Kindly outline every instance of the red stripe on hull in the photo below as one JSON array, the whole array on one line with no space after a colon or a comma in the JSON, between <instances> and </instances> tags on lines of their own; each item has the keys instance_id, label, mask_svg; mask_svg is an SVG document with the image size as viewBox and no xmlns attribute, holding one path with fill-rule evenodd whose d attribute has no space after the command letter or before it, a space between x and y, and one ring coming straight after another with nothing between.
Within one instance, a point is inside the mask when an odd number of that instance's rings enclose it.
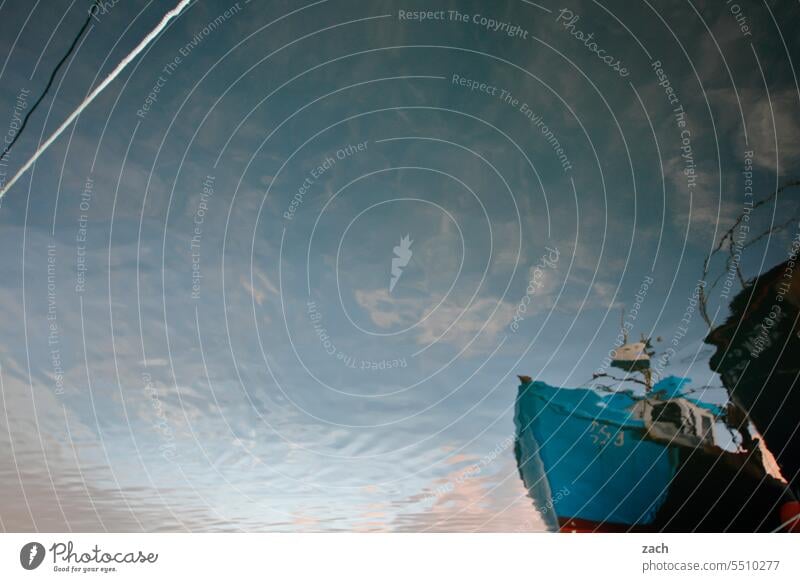
<instances>
[{"instance_id":1,"label":"red stripe on hull","mask_svg":"<svg viewBox=\"0 0 800 582\"><path fill-rule=\"evenodd\" d=\"M559 518L559 532L564 533L615 533L638 532L648 532L653 530L644 526L639 526L624 524L605 522L599 522L588 520L573 518Z\"/></svg>"}]
</instances>

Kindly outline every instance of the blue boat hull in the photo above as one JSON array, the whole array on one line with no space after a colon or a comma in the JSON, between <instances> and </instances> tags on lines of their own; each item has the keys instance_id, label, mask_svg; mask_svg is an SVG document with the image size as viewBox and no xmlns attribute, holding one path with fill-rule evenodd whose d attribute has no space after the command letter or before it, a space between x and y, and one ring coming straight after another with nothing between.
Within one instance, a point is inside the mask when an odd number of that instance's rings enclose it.
<instances>
[{"instance_id":1,"label":"blue boat hull","mask_svg":"<svg viewBox=\"0 0 800 582\"><path fill-rule=\"evenodd\" d=\"M758 449L748 452L728 452L715 446L689 447L670 446L644 438L645 423L631 413L637 399L623 392L601 395L592 390L556 388L541 382L527 382L519 387L515 417L517 439L515 448L520 474L536 506L550 529L565 531L661 531L692 532L800 530L794 526L786 528L787 516L800 515L800 503L784 482L766 474ZM685 379L667 378L653 388L667 399L679 396ZM694 401L698 405L721 412L716 406Z\"/></svg>"},{"instance_id":2,"label":"blue boat hull","mask_svg":"<svg viewBox=\"0 0 800 582\"><path fill-rule=\"evenodd\" d=\"M677 452L669 447L644 439L644 422L632 417L631 410L636 401L624 393L602 396L592 390L556 388L541 382L534 382L520 387L516 405L517 452L521 475L549 525L554 526L557 519L577 519L598 523L636 525L652 524L665 499L678 465Z\"/></svg>"}]
</instances>

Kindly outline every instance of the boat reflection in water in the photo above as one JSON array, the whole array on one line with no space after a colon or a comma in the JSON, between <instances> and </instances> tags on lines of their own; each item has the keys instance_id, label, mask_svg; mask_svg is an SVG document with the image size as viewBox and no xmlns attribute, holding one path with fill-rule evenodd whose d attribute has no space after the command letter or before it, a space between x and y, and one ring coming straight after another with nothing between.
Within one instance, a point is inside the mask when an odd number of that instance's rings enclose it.
<instances>
[{"instance_id":1,"label":"boat reflection in water","mask_svg":"<svg viewBox=\"0 0 800 582\"><path fill-rule=\"evenodd\" d=\"M617 348L613 365L643 379L626 376L644 388L631 390L592 387L574 389L555 387L522 375L515 410L517 464L520 474L531 497L551 529L563 531L735 531L752 532L788 529L785 522L798 513L798 502L758 435L751 434L746 414L735 402L723 407L687 397L689 379L668 377L652 386L651 381L649 341L630 343ZM728 435L718 443L717 435Z\"/></svg>"}]
</instances>

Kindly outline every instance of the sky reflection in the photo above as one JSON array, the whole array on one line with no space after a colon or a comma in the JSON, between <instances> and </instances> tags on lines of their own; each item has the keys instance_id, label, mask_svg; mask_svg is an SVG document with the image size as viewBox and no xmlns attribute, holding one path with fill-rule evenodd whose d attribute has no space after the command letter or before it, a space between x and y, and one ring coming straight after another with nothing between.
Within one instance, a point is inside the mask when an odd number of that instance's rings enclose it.
<instances>
[{"instance_id":1,"label":"sky reflection","mask_svg":"<svg viewBox=\"0 0 800 582\"><path fill-rule=\"evenodd\" d=\"M752 29L745 34L724 4L572 3L573 27L554 3L440 2L445 17L421 22L398 15L426 6L393 2L216 2L195 2L79 119L2 201L0 224L4 283L0 288L3 415L0 419L0 517L6 530L536 531L545 527L518 474L513 452L515 373L528 373L557 386L584 386L613 345L622 309L638 332L664 338L656 348L673 350L662 372L691 377L696 386L721 386L708 366L707 328L697 314L682 322L707 252L743 207L746 177L758 193L798 175L798 87L789 64L798 48L767 7L747 7ZM99 15L48 99L8 158L16 168L170 7L170 2L120 2ZM3 53L0 130L5 130L22 89L37 94L85 15L84 8L61 2L4 4L0 23ZM794 233L786 231L758 245L742 262L749 276L781 260ZM575 28L589 33L630 72L624 77L575 37ZM718 323L728 314L724 280L712 293L711 312ZM406 235L411 253L392 288L392 261ZM754 230L786 212L782 201L752 218ZM521 27L527 35L492 29L475 14ZM468 15L467 22L449 17L448 9Z\"/></svg>"}]
</instances>

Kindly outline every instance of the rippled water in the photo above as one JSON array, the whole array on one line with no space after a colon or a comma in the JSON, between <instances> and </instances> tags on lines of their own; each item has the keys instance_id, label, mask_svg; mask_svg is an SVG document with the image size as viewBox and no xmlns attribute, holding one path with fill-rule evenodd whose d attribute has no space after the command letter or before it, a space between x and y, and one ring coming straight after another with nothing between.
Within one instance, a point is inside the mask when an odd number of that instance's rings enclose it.
<instances>
[{"instance_id":1,"label":"rippled water","mask_svg":"<svg viewBox=\"0 0 800 582\"><path fill-rule=\"evenodd\" d=\"M767 7L749 7L755 36L745 37L725 6L699 2L700 8L575 2L572 29L553 3L444 2L470 18L415 21L397 11L422 9L395 2L330 2L195 2L78 120L3 199L0 214L1 267L0 414L0 526L8 530L537 531L546 527L520 479L514 455L515 374L533 374L557 386L584 386L616 340L621 308L637 333L660 335L671 352L665 372L691 376L697 385L720 385L708 367L702 319L686 312L707 251L743 206L743 172L749 158L756 190L771 188L797 168L797 96L787 57L798 50L788 31L783 46ZM120 2L102 11L6 162L10 174L158 20L168 6ZM8 58L1 74L0 132L13 127L15 103L31 106L86 14L65 1L32 6L18 1L0 7L0 41ZM743 259L742 269L752 275L781 257L790 235L787 230ZM574 36L580 28L627 66L628 76L608 66ZM652 63L659 59L688 117L690 157L675 107ZM728 298L719 286L712 296L712 311L724 318ZM780 209L753 216L753 224L771 224ZM769 97L753 55L769 76ZM493 31L482 15L509 25Z\"/></svg>"}]
</instances>

